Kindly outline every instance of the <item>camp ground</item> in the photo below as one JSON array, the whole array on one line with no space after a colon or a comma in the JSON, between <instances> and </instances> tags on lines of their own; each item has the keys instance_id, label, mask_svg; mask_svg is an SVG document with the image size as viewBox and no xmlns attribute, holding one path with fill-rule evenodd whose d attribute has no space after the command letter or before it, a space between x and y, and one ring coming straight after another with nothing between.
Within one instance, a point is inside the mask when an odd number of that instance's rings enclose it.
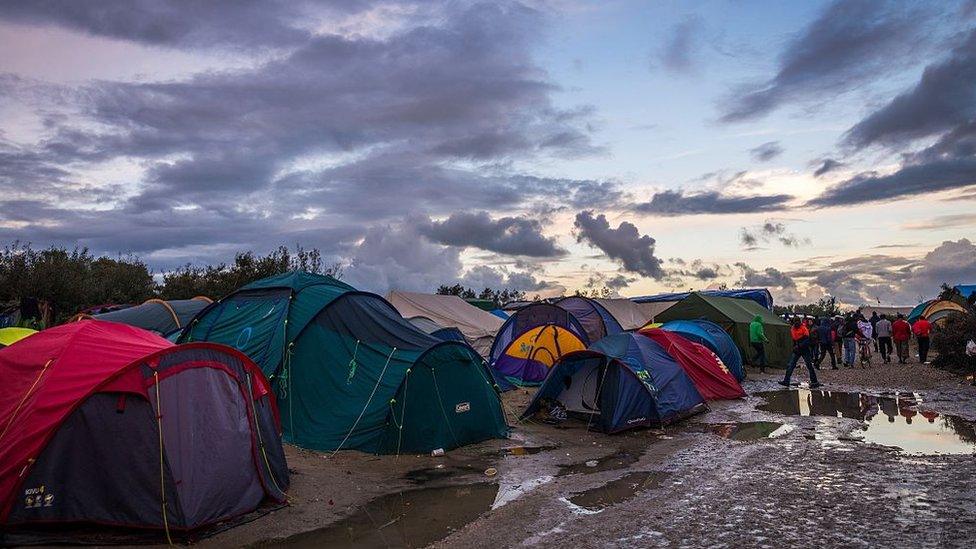
<instances>
[{"instance_id":1,"label":"camp ground","mask_svg":"<svg viewBox=\"0 0 976 549\"><path fill-rule=\"evenodd\" d=\"M731 336L743 359L747 362L754 358L749 339L749 325L757 316L762 320L769 343L766 346L766 353L769 364L784 368L789 360L792 349L792 343L788 325L780 318L754 300L715 296L694 292L656 317L657 321L666 323L672 320L704 319L719 325Z\"/></svg>"},{"instance_id":2,"label":"camp ground","mask_svg":"<svg viewBox=\"0 0 976 549\"><path fill-rule=\"evenodd\" d=\"M15 544L114 540L103 532L104 525L128 528L128 532L112 530L119 540L184 541L217 524L239 521L263 506L284 504L289 475L279 437L277 412L270 385L255 364L234 349L208 343L177 346L147 331L122 324L93 320L84 320L45 330L3 350L0 356L0 376L6 388L0 397L0 542Z\"/></svg>"},{"instance_id":3,"label":"camp ground","mask_svg":"<svg viewBox=\"0 0 976 549\"><path fill-rule=\"evenodd\" d=\"M384 298L356 289L331 277L291 272L252 283L212 304L189 325L180 338L181 342L204 341L228 344L250 356L270 379L279 399L285 441L304 448L327 451L354 449L376 453L429 452L436 449L448 450L487 439L506 437L508 430L494 383L481 357L468 344L438 339L413 326Z\"/></svg>"},{"instance_id":4,"label":"camp ground","mask_svg":"<svg viewBox=\"0 0 976 549\"><path fill-rule=\"evenodd\" d=\"M486 357L490 351L494 338L504 321L492 313L472 305L459 297L451 295L435 295L396 291L391 291L386 298L398 311L403 316L407 318L420 317L428 319L443 327L458 329L475 350Z\"/></svg>"}]
</instances>

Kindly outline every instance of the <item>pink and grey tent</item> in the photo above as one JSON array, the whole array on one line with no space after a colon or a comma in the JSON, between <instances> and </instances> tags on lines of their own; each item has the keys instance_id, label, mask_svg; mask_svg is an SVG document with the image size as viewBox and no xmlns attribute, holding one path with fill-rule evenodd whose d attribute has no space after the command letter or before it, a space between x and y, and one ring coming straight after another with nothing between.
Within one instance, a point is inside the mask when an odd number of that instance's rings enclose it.
<instances>
[{"instance_id":1,"label":"pink and grey tent","mask_svg":"<svg viewBox=\"0 0 976 549\"><path fill-rule=\"evenodd\" d=\"M0 545L29 543L191 540L219 524L224 525L284 502L289 473L280 441L276 404L267 379L250 359L234 349L209 342L177 346L147 331L118 323L84 320L45 330L0 351L0 504Z\"/></svg>"}]
</instances>

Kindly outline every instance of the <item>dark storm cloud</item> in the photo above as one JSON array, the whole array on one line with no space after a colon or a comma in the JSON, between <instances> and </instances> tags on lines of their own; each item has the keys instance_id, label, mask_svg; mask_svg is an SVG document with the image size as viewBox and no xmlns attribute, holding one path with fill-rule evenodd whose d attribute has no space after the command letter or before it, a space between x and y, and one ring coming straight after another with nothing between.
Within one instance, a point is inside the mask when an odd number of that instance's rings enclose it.
<instances>
[{"instance_id":1,"label":"dark storm cloud","mask_svg":"<svg viewBox=\"0 0 976 549\"><path fill-rule=\"evenodd\" d=\"M797 283L788 275L777 269L772 267L768 267L762 270L757 270L745 263L739 262L734 265L741 270L742 274L739 284L744 287L766 287L789 288L795 288Z\"/></svg>"},{"instance_id":2,"label":"dark storm cloud","mask_svg":"<svg viewBox=\"0 0 976 549\"><path fill-rule=\"evenodd\" d=\"M653 195L650 201L632 205L630 209L639 213L666 216L674 216L696 214L724 214L753 213L767 211L776 211L784 209L794 197L783 194L762 196L758 195L750 196L736 196L726 195L716 191L707 191L687 194L682 191L666 190Z\"/></svg>"},{"instance_id":3,"label":"dark storm cloud","mask_svg":"<svg viewBox=\"0 0 976 549\"><path fill-rule=\"evenodd\" d=\"M662 66L672 72L683 73L691 71L694 67L696 61L695 57L700 48L703 37L704 26L701 16L690 16L671 28L659 53L658 58Z\"/></svg>"},{"instance_id":4,"label":"dark storm cloud","mask_svg":"<svg viewBox=\"0 0 976 549\"><path fill-rule=\"evenodd\" d=\"M843 163L833 159L828 159L824 160L822 164L814 171L814 177L819 177L836 169L843 166Z\"/></svg>"},{"instance_id":5,"label":"dark storm cloud","mask_svg":"<svg viewBox=\"0 0 976 549\"><path fill-rule=\"evenodd\" d=\"M721 121L736 122L760 117L789 102L819 100L826 94L844 91L862 82L877 78L879 74L901 65L893 60L911 59L923 41L931 15L909 4L891 1L881 2L873 0L841 0L833 3L795 39L789 45L780 56L777 72L770 80L745 87L733 95L722 108Z\"/></svg>"},{"instance_id":6,"label":"dark storm cloud","mask_svg":"<svg viewBox=\"0 0 976 549\"><path fill-rule=\"evenodd\" d=\"M93 35L155 45L182 47L234 47L287 46L294 45L308 38L309 31L299 28L301 23L317 10L324 15L355 12L365 8L370 2L352 0L311 2L299 0L103 0L97 2L81 2L70 0L8 0L0 4L0 19L20 23L60 26Z\"/></svg>"},{"instance_id":7,"label":"dark storm cloud","mask_svg":"<svg viewBox=\"0 0 976 549\"><path fill-rule=\"evenodd\" d=\"M976 185L976 157L956 159L939 160L921 164L904 166L891 175L861 174L830 188L818 197L808 202L807 205L815 208L836 206L843 206L891 200L907 197L924 195L947 190L958 189Z\"/></svg>"},{"instance_id":8,"label":"dark storm cloud","mask_svg":"<svg viewBox=\"0 0 976 549\"><path fill-rule=\"evenodd\" d=\"M928 66L915 86L910 90L898 96L851 128L845 136L845 144L858 149L874 144L897 145L915 139L938 134L956 127L961 122L971 121L976 114L976 30L970 32L958 46L954 48L948 58Z\"/></svg>"},{"instance_id":9,"label":"dark storm cloud","mask_svg":"<svg viewBox=\"0 0 976 549\"><path fill-rule=\"evenodd\" d=\"M661 259L655 256L655 239L648 235L640 235L636 226L628 222L621 222L616 229L612 229L604 214L594 216L592 211L588 210L577 213L574 224L575 232L578 242L584 242L603 251L609 258L619 261L626 271L657 279L664 276Z\"/></svg>"},{"instance_id":10,"label":"dark storm cloud","mask_svg":"<svg viewBox=\"0 0 976 549\"><path fill-rule=\"evenodd\" d=\"M755 161L764 162L771 160L784 152L784 150L778 141L769 141L749 150L750 154Z\"/></svg>"},{"instance_id":11,"label":"dark storm cloud","mask_svg":"<svg viewBox=\"0 0 976 549\"><path fill-rule=\"evenodd\" d=\"M46 99L78 115L46 117L46 135L31 148L0 144L0 187L34 185L31 197L57 205L79 185L74 169L96 168L121 158L144 167L143 178L106 197L113 208L97 212L65 209L45 228L4 229L8 239L39 234L69 242L91 238L99 251L160 249L178 245L177 230L142 231L139 215L186 229L186 246L194 245L199 234L214 243L235 243L252 230L271 241L301 231L345 231L361 239L371 226L397 222L407 213L441 216L476 205L487 210L613 204L623 196L616 183L526 176L510 168L513 160L586 155L599 150L589 142L591 107L561 109L550 98L557 89L533 60L532 49L544 20L540 13L516 3L438 6L438 16L421 24L414 20L384 38L297 33L297 40L278 56L250 68L205 72L179 81L98 82L67 90L15 82L20 94L32 89L36 102ZM263 12L269 29L256 30L241 22L238 29L217 29L213 44L229 44L249 33L255 45L291 44L291 36L279 40L275 25L302 25L289 14L307 7L289 3L242 6L222 20L208 11L225 12L218 7L188 7L185 17L207 12L184 28L157 14L178 4L126 5L109 14L102 4L75 3L62 14L54 14L53 3L15 5L3 12L11 19L64 26L113 37L127 28L124 38L145 43L197 44L208 25L231 27L256 9ZM83 222L94 216L111 221L116 237L95 235L101 225Z\"/></svg>"},{"instance_id":12,"label":"dark storm cloud","mask_svg":"<svg viewBox=\"0 0 976 549\"><path fill-rule=\"evenodd\" d=\"M486 210L479 212L465 212L453 214L444 221L428 221L418 226L420 233L429 239L442 244L460 247L475 247L504 254L540 257L552 257L565 255L566 251L557 246L555 239L542 234L542 224L538 220L525 217L501 217L494 220Z\"/></svg>"}]
</instances>

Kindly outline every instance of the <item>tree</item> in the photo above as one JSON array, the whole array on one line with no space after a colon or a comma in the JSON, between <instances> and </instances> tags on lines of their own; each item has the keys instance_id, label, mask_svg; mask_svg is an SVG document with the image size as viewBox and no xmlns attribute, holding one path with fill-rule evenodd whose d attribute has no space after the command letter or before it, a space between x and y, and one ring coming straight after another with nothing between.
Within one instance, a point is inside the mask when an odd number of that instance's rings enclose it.
<instances>
[{"instance_id":1,"label":"tree","mask_svg":"<svg viewBox=\"0 0 976 549\"><path fill-rule=\"evenodd\" d=\"M479 293L458 283L451 285L440 285L435 292L440 295L455 295L464 299L477 299L491 301L495 308L500 308L507 303L514 301L525 300L525 292L517 290L504 289L498 290L486 287Z\"/></svg>"}]
</instances>

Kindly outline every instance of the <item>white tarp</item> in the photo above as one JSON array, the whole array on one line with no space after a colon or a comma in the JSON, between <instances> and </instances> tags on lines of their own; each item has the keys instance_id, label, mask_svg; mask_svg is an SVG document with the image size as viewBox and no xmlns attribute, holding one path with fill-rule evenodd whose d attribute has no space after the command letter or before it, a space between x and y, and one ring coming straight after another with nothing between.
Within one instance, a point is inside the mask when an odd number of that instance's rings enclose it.
<instances>
[{"instance_id":1,"label":"white tarp","mask_svg":"<svg viewBox=\"0 0 976 549\"><path fill-rule=\"evenodd\" d=\"M501 318L478 308L453 295L441 295L391 291L386 299L406 318L420 316L428 318L445 327L457 327L480 355L487 356L495 336L504 322Z\"/></svg>"},{"instance_id":2,"label":"white tarp","mask_svg":"<svg viewBox=\"0 0 976 549\"><path fill-rule=\"evenodd\" d=\"M611 299L596 298L594 300L604 307L620 324L624 330L636 330L653 321L654 316L661 313L676 302L636 303L625 298Z\"/></svg>"}]
</instances>

